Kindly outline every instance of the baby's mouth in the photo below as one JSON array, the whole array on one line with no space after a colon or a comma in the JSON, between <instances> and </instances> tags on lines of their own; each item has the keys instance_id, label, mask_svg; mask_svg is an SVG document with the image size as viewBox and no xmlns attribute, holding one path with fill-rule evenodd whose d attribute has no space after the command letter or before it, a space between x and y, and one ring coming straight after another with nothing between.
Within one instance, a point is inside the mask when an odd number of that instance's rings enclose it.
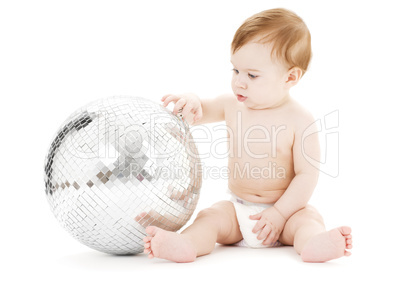
<instances>
[{"instance_id":1,"label":"baby's mouth","mask_svg":"<svg viewBox=\"0 0 402 288\"><path fill-rule=\"evenodd\" d=\"M235 96L237 96L237 100L240 102L243 102L248 98L242 95L238 94Z\"/></svg>"}]
</instances>

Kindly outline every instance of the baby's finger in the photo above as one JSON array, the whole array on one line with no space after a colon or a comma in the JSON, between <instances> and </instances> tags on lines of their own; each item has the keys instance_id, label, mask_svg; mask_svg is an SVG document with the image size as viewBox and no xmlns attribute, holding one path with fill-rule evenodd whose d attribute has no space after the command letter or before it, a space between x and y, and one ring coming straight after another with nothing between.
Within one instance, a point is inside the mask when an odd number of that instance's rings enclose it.
<instances>
[{"instance_id":1,"label":"baby's finger","mask_svg":"<svg viewBox=\"0 0 402 288\"><path fill-rule=\"evenodd\" d=\"M260 240L266 239L269 234L273 232L270 231L272 231L270 226L266 225L258 236L257 239Z\"/></svg>"},{"instance_id":2,"label":"baby's finger","mask_svg":"<svg viewBox=\"0 0 402 288\"><path fill-rule=\"evenodd\" d=\"M181 111L182 116L190 125L194 123L195 121L195 116L196 110L193 106L192 108L192 104L188 103L184 107L182 113Z\"/></svg>"},{"instance_id":3,"label":"baby's finger","mask_svg":"<svg viewBox=\"0 0 402 288\"><path fill-rule=\"evenodd\" d=\"M161 99L161 101L165 101L166 98L172 94L168 94L164 95Z\"/></svg>"},{"instance_id":4,"label":"baby's finger","mask_svg":"<svg viewBox=\"0 0 402 288\"><path fill-rule=\"evenodd\" d=\"M200 107L198 110L197 108L194 118L194 122L195 122L201 119L203 115L202 110Z\"/></svg>"},{"instance_id":5,"label":"baby's finger","mask_svg":"<svg viewBox=\"0 0 402 288\"><path fill-rule=\"evenodd\" d=\"M254 233L256 233L262 229L265 225L266 224L262 221L258 221L254 227L252 231Z\"/></svg>"},{"instance_id":6,"label":"baby's finger","mask_svg":"<svg viewBox=\"0 0 402 288\"><path fill-rule=\"evenodd\" d=\"M268 237L264 240L263 244L265 245L269 245L274 243L278 240L279 236L278 234L273 231L272 230Z\"/></svg>"},{"instance_id":7,"label":"baby's finger","mask_svg":"<svg viewBox=\"0 0 402 288\"><path fill-rule=\"evenodd\" d=\"M186 104L186 99L182 98L181 99L177 101L173 110L173 114L177 115L177 114L181 108L182 109Z\"/></svg>"},{"instance_id":8,"label":"baby's finger","mask_svg":"<svg viewBox=\"0 0 402 288\"><path fill-rule=\"evenodd\" d=\"M192 108L190 103L186 103L186 104L183 109L181 113L183 117L184 118L186 119L192 111Z\"/></svg>"},{"instance_id":9,"label":"baby's finger","mask_svg":"<svg viewBox=\"0 0 402 288\"><path fill-rule=\"evenodd\" d=\"M179 96L171 94L164 96L165 97L163 101L162 99L163 103L164 107L165 107L171 102L177 102L180 98Z\"/></svg>"},{"instance_id":10,"label":"baby's finger","mask_svg":"<svg viewBox=\"0 0 402 288\"><path fill-rule=\"evenodd\" d=\"M262 213L257 213L259 214L251 215L248 217L252 220L260 220L262 215Z\"/></svg>"}]
</instances>

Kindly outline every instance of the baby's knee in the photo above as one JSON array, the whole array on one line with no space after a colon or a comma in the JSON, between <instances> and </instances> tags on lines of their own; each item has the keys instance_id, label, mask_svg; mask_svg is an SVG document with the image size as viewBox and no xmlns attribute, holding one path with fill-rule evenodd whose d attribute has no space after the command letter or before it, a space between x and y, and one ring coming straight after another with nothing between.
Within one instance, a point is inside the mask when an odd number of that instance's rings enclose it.
<instances>
[{"instance_id":1,"label":"baby's knee","mask_svg":"<svg viewBox=\"0 0 402 288\"><path fill-rule=\"evenodd\" d=\"M292 215L288 221L288 224L295 225L296 227L300 227L299 226L307 221L311 222L312 221L322 224L324 223L323 219L321 215L313 206L309 205L306 206L306 207L300 210L293 215Z\"/></svg>"},{"instance_id":2,"label":"baby's knee","mask_svg":"<svg viewBox=\"0 0 402 288\"><path fill-rule=\"evenodd\" d=\"M308 205L303 209L298 212L301 212L303 217L313 220L317 222L322 223L324 222L323 218L320 213L319 213L317 209L310 205Z\"/></svg>"},{"instance_id":3,"label":"baby's knee","mask_svg":"<svg viewBox=\"0 0 402 288\"><path fill-rule=\"evenodd\" d=\"M216 203L210 207L202 210L197 214L197 218L204 217L214 217L220 218L225 214L227 213L227 210L233 208L228 206L233 206L233 204L229 201L222 201L217 203Z\"/></svg>"},{"instance_id":4,"label":"baby's knee","mask_svg":"<svg viewBox=\"0 0 402 288\"><path fill-rule=\"evenodd\" d=\"M201 210L197 215L196 219L202 218L211 217L216 214L216 210L215 212L214 210L210 208L206 208L206 209Z\"/></svg>"}]
</instances>

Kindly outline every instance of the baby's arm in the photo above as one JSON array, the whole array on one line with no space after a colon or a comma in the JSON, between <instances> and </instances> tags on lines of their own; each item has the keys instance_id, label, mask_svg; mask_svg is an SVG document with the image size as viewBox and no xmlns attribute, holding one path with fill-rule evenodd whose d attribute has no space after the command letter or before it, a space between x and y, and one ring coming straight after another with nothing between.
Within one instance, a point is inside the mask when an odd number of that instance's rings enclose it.
<instances>
[{"instance_id":1,"label":"baby's arm","mask_svg":"<svg viewBox=\"0 0 402 288\"><path fill-rule=\"evenodd\" d=\"M296 129L293 147L293 155L295 176L285 192L275 204L274 206L286 220L296 212L304 208L307 204L314 190L318 180L319 173L319 169L311 164L306 158L305 155L307 155L316 161L320 161L320 150L318 137L318 133L309 134L309 137L303 138L303 134L308 127L310 132L312 127L317 131L317 128L314 123L314 118L308 114Z\"/></svg>"},{"instance_id":2,"label":"baby's arm","mask_svg":"<svg viewBox=\"0 0 402 288\"><path fill-rule=\"evenodd\" d=\"M317 133L311 134L303 140L303 132L315 121L310 115L304 119L296 130L293 146L293 155L295 176L285 192L277 202L271 207L266 209L260 213L250 216L250 219L258 221L253 229L253 233L259 233L256 239L263 240L263 245L272 244L277 241L282 232L286 222L293 214L306 206L312 194L318 179L319 170L311 165L305 158L306 154L319 162L320 152ZM312 128L316 129L316 125Z\"/></svg>"},{"instance_id":3,"label":"baby's arm","mask_svg":"<svg viewBox=\"0 0 402 288\"><path fill-rule=\"evenodd\" d=\"M211 99L201 99L194 94L187 94L176 95L170 94L162 97L163 105L166 107L170 102L174 102L175 104L173 111L174 115L175 114L181 113L183 117L189 124L196 125L209 123L223 121L225 120L225 103L230 100L230 95L224 95ZM181 108L183 110L180 112Z\"/></svg>"}]
</instances>

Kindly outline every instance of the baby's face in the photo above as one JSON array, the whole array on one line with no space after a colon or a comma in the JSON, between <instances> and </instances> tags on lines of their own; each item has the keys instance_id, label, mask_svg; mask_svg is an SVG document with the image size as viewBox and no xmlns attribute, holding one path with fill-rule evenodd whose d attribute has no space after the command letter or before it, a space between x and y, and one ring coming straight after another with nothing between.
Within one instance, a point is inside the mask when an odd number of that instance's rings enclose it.
<instances>
[{"instance_id":1,"label":"baby's face","mask_svg":"<svg viewBox=\"0 0 402 288\"><path fill-rule=\"evenodd\" d=\"M289 88L285 85L288 78L288 68L282 63L271 58L271 48L269 44L263 44L251 42L242 47L232 55L231 60L233 67L232 89L238 100L251 109L263 109L272 108L280 105L289 98Z\"/></svg>"}]
</instances>

